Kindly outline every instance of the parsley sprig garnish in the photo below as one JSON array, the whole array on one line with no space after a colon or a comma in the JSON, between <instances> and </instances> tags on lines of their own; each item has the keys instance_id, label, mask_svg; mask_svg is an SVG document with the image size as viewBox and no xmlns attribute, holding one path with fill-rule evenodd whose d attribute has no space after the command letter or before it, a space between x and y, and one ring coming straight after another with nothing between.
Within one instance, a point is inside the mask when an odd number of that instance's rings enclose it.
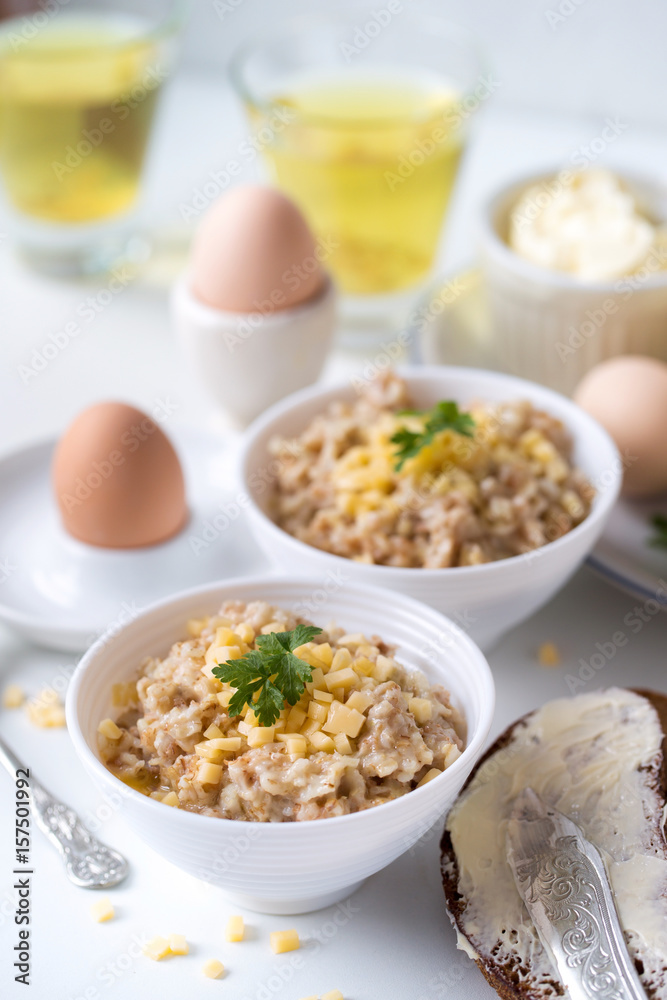
<instances>
[{"instance_id":1,"label":"parsley sprig garnish","mask_svg":"<svg viewBox=\"0 0 667 1000\"><path fill-rule=\"evenodd\" d=\"M300 624L290 631L257 635L256 644L259 648L250 650L239 659L229 660L214 667L212 673L220 680L230 684L236 690L228 705L229 716L239 716L246 705L251 707L261 726L270 726L276 721L285 704L294 705L300 699L306 684L312 677L311 667L292 652L322 632L322 628ZM259 696L255 702L254 697L259 691Z\"/></svg>"},{"instance_id":2,"label":"parsley sprig garnish","mask_svg":"<svg viewBox=\"0 0 667 1000\"><path fill-rule=\"evenodd\" d=\"M667 516L660 514L655 514L651 519L651 523L656 533L649 541L650 545L657 548L667 548Z\"/></svg>"},{"instance_id":3,"label":"parsley sprig garnish","mask_svg":"<svg viewBox=\"0 0 667 1000\"><path fill-rule=\"evenodd\" d=\"M448 429L467 437L472 437L476 422L470 414L460 411L457 403L452 401L441 401L428 411L404 411L399 415L410 416L427 416L422 430L416 432L406 428L399 429L391 438L391 442L398 446L395 458L395 470L400 471L406 461L414 457L426 446L432 443L437 434Z\"/></svg>"}]
</instances>

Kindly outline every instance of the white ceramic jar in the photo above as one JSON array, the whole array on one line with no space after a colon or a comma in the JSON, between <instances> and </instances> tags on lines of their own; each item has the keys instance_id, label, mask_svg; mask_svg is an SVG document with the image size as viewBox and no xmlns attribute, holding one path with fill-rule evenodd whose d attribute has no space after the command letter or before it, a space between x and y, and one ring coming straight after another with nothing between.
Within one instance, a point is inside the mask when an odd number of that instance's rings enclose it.
<instances>
[{"instance_id":1,"label":"white ceramic jar","mask_svg":"<svg viewBox=\"0 0 667 1000\"><path fill-rule=\"evenodd\" d=\"M492 323L494 368L527 378L568 394L572 392L584 374L600 361L621 354L643 354L667 361L667 269L667 250L659 248L634 275L608 281L588 282L564 272L539 267L518 255L508 244L510 217L523 192L534 185L547 184L547 189L557 190L558 174L546 174L518 181L500 190L483 208L481 234L481 263ZM663 222L667 216L667 190L656 182L618 175L641 209L651 221Z\"/></svg>"}]
</instances>

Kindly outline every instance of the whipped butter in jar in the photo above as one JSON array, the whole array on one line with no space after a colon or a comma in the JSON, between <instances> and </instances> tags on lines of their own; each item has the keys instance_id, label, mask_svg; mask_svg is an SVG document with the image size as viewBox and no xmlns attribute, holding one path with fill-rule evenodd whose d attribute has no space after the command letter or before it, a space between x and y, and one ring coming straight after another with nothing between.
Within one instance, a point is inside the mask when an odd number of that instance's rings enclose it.
<instances>
[{"instance_id":1,"label":"whipped butter in jar","mask_svg":"<svg viewBox=\"0 0 667 1000\"><path fill-rule=\"evenodd\" d=\"M571 393L584 374L599 362L619 354L641 354L667 361L667 231L662 218L667 192L657 183L622 177L602 168L577 171L565 170L505 188L485 207L481 246L483 275L491 316L495 361L497 368L540 382L565 393Z\"/></svg>"}]
</instances>

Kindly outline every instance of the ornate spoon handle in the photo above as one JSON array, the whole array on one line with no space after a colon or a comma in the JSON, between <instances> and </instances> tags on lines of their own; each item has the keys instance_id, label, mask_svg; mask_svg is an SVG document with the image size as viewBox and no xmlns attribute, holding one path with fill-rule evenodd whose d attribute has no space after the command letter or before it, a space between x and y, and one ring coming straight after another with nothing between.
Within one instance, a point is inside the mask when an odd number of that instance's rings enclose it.
<instances>
[{"instance_id":1,"label":"ornate spoon handle","mask_svg":"<svg viewBox=\"0 0 667 1000\"><path fill-rule=\"evenodd\" d=\"M68 878L76 885L86 888L108 888L121 882L128 873L128 864L125 858L119 853L97 840L83 824L74 810L53 797L33 776L29 777L29 800L32 814L36 823L62 856ZM18 771L29 775L29 771L0 737L0 761L15 780Z\"/></svg>"}]
</instances>

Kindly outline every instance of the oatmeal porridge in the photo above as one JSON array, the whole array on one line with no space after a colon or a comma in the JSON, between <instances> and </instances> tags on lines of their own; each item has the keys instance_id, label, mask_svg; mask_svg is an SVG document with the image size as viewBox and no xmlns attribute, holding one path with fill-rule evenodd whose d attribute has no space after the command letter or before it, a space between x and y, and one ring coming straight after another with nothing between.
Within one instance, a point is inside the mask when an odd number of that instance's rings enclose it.
<instances>
[{"instance_id":1,"label":"oatmeal porridge","mask_svg":"<svg viewBox=\"0 0 667 1000\"><path fill-rule=\"evenodd\" d=\"M360 562L392 566L440 568L482 564L529 552L565 535L588 516L595 490L572 462L572 440L562 422L524 400L499 403L471 402L464 417L470 430L459 432L448 428L428 435L428 415L407 409L413 405L405 382L391 371L371 380L355 402L336 402L311 422L297 438L272 440L270 447L278 468L272 514L277 524L299 540L322 550ZM401 461L397 442L401 437L425 442Z\"/></svg>"},{"instance_id":2,"label":"oatmeal porridge","mask_svg":"<svg viewBox=\"0 0 667 1000\"><path fill-rule=\"evenodd\" d=\"M309 678L295 704L283 703L272 725L262 725L250 704L238 715L228 711L237 689L214 674L217 664L231 665L265 646L263 637L284 637L304 622L291 613L263 602L227 601L215 616L188 622L188 637L175 643L165 657L146 659L136 681L115 685L112 696L117 718L102 721L98 734L100 754L107 767L127 784L169 805L220 818L270 822L300 821L338 816L365 810L405 794L438 776L458 758L464 748L465 722L442 687L431 685L422 673L397 663L393 648L376 635L348 634L333 624L293 650L295 656L306 665Z\"/></svg>"}]
</instances>

